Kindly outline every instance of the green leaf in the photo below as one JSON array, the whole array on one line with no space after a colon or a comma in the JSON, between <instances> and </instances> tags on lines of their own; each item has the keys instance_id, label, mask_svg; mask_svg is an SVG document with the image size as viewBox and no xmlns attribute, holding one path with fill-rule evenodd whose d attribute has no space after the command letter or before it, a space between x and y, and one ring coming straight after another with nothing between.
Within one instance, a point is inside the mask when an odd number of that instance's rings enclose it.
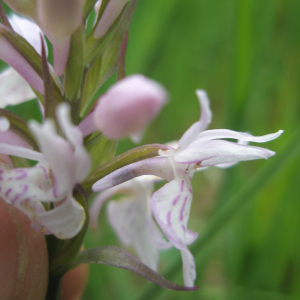
<instances>
[{"instance_id":1,"label":"green leaf","mask_svg":"<svg viewBox=\"0 0 300 300\"><path fill-rule=\"evenodd\" d=\"M39 147L37 143L28 126L27 122L18 116L14 113L5 109L0 109L0 116L6 117L9 120L10 124L10 130L18 135L28 143L33 149L38 151Z\"/></svg>"},{"instance_id":2,"label":"green leaf","mask_svg":"<svg viewBox=\"0 0 300 300\"><path fill-rule=\"evenodd\" d=\"M96 59L93 65L88 72L86 80L82 99L83 98L80 111L81 116L85 115L96 93L99 89L114 72L116 70L119 60L119 55L121 51L125 33L129 28L138 0L134 0L129 6L127 10L125 11L124 16L117 29L115 30L113 38L106 44L104 49L100 56Z\"/></svg>"},{"instance_id":3,"label":"green leaf","mask_svg":"<svg viewBox=\"0 0 300 300\"><path fill-rule=\"evenodd\" d=\"M113 140L111 140L107 138L103 135L102 134L98 134L98 135L92 138L87 142L86 146L89 152L90 157L92 162L92 166L91 173L100 166L106 163L114 157L116 150L117 142Z\"/></svg>"},{"instance_id":4,"label":"green leaf","mask_svg":"<svg viewBox=\"0 0 300 300\"><path fill-rule=\"evenodd\" d=\"M71 40L70 51L68 60L65 72L65 82L64 87L66 98L73 102L78 99L81 88L81 84L84 67L85 49L85 31L83 26L79 26L79 28L72 35Z\"/></svg>"},{"instance_id":5,"label":"green leaf","mask_svg":"<svg viewBox=\"0 0 300 300\"><path fill-rule=\"evenodd\" d=\"M0 16L2 23L3 24L9 28L12 29L12 27L7 17L1 1L0 2Z\"/></svg>"},{"instance_id":6,"label":"green leaf","mask_svg":"<svg viewBox=\"0 0 300 300\"><path fill-rule=\"evenodd\" d=\"M30 65L41 78L43 78L41 59L39 55L31 45L21 36L8 28L2 27L0 31L0 35L6 39L22 56ZM50 70L51 74L54 84L54 90L55 96L58 102L62 102L61 88L59 82L59 80L54 73Z\"/></svg>"},{"instance_id":7,"label":"green leaf","mask_svg":"<svg viewBox=\"0 0 300 300\"><path fill-rule=\"evenodd\" d=\"M153 157L158 156L158 151L161 149L169 149L170 147L165 145L157 144L151 144L147 145L144 145L130 150L118 156L101 166L97 169L82 182L82 186L86 191L88 195L91 193L91 186L97 181L115 170L127 165L144 159Z\"/></svg>"},{"instance_id":8,"label":"green leaf","mask_svg":"<svg viewBox=\"0 0 300 300\"><path fill-rule=\"evenodd\" d=\"M86 0L84 5L83 16L83 20L85 21L88 17L90 13L94 7L97 1L98 0Z\"/></svg>"},{"instance_id":9,"label":"green leaf","mask_svg":"<svg viewBox=\"0 0 300 300\"><path fill-rule=\"evenodd\" d=\"M45 118L50 118L56 121L55 112L56 102L56 98L54 93L53 84L50 72L49 73L49 68L46 54L44 42L41 36L42 52L41 58L42 62L42 67L43 79L45 95L44 96L44 102Z\"/></svg>"},{"instance_id":10,"label":"green leaf","mask_svg":"<svg viewBox=\"0 0 300 300\"><path fill-rule=\"evenodd\" d=\"M80 252L76 261L75 260L76 264L87 263L99 264L103 264L113 266L131 271L140 275L150 280L161 287L178 291L194 291L199 289L199 287L187 287L178 285L169 281L148 267L132 255L129 253L115 246L101 246L103 247L92 248L84 250Z\"/></svg>"}]
</instances>

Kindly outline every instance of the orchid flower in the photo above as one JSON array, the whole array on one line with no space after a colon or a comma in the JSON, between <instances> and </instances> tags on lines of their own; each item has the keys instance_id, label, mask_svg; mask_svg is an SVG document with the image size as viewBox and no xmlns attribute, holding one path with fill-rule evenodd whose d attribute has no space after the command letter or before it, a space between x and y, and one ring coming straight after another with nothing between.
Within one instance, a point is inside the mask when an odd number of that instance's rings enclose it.
<instances>
[{"instance_id":1,"label":"orchid flower","mask_svg":"<svg viewBox=\"0 0 300 300\"><path fill-rule=\"evenodd\" d=\"M225 129L211 130L205 130L211 122L212 114L209 105L209 100L205 92L197 89L196 93L199 99L201 110L201 115L200 120L192 125L184 134L179 141L178 147L168 150L159 150L159 157L152 158L137 162L119 169L101 179L93 185L93 191L100 191L111 187L137 176L149 174L162 177L170 182L154 193L149 203L156 220L161 229L172 244L181 251L183 263L183 271L184 281L186 286L193 286L196 275L194 258L186 246L192 242L198 237L196 233L187 228L188 221L192 199L192 193L191 180L196 169L212 166L227 166L242 161L264 158L265 160L276 153L264 148L246 145L246 142L255 142L260 143L272 140L280 136L283 131L258 137L253 136L248 133L237 132ZM221 139L238 139L241 143L234 143Z\"/></svg>"},{"instance_id":2,"label":"orchid flower","mask_svg":"<svg viewBox=\"0 0 300 300\"><path fill-rule=\"evenodd\" d=\"M97 227L97 221L100 210L105 202L111 198L114 194L126 194L117 200L112 201L108 204L107 209L110 223L124 245L132 245L138 254L142 262L154 270L157 270L158 258L158 249L165 249L171 246L163 237L161 232L154 221L149 206L149 201L152 195L154 182L160 178L153 176L142 176L106 190L98 194L94 200L90 208L90 224L95 231Z\"/></svg>"},{"instance_id":3,"label":"orchid flower","mask_svg":"<svg viewBox=\"0 0 300 300\"><path fill-rule=\"evenodd\" d=\"M51 120L45 120L43 126L32 120L29 127L37 139L41 152L39 152L29 149L19 144L18 140L12 140L0 143L0 154L16 156L34 160L38 162L34 167L28 168L17 168L13 169L7 165L1 165L0 170L0 196L8 202L15 206L27 215L33 222L37 226L41 226L45 227L48 233L51 233L62 239L70 238L76 235L80 230L86 217L83 207L72 197L73 189L77 183L83 180L87 175L90 169L90 158L83 145L83 141L82 132L71 123L70 116L69 106L65 104L60 104L57 109L56 116L63 133L66 137L66 140L56 133L54 122ZM48 203L53 202L54 208L46 211L42 203Z\"/></svg>"}]
</instances>

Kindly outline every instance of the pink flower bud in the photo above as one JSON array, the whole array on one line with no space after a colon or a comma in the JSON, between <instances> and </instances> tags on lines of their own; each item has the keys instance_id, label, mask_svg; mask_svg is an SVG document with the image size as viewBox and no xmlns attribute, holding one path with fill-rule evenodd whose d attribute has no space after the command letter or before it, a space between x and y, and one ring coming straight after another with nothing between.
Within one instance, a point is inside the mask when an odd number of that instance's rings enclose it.
<instances>
[{"instance_id":1,"label":"pink flower bud","mask_svg":"<svg viewBox=\"0 0 300 300\"><path fill-rule=\"evenodd\" d=\"M118 82L107 91L99 100L99 102L94 111L94 122L96 127L100 130L108 137L112 139L118 139L130 135L133 141L137 142L141 139L144 128L159 112L167 100L167 92L160 84L141 75L132 75Z\"/></svg>"}]
</instances>

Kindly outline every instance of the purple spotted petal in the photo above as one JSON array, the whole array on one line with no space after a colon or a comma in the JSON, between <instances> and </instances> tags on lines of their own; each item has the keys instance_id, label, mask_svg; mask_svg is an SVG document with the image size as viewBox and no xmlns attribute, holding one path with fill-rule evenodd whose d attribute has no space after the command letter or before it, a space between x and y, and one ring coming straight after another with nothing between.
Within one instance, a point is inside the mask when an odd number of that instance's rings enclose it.
<instances>
[{"instance_id":1,"label":"purple spotted petal","mask_svg":"<svg viewBox=\"0 0 300 300\"><path fill-rule=\"evenodd\" d=\"M209 106L209 100L207 95L205 91L201 90L197 90L196 93L200 102L201 112L200 120L192 125L184 134L179 141L179 149L183 149L188 146L188 145L194 141L198 134L207 128L211 121L212 115L212 113Z\"/></svg>"},{"instance_id":2,"label":"purple spotted petal","mask_svg":"<svg viewBox=\"0 0 300 300\"><path fill-rule=\"evenodd\" d=\"M200 142L196 141L189 146L185 149L177 154L174 158L177 162L186 164L193 163L200 163L201 161L201 166L210 166L222 164L227 163L234 163L240 161L244 161L256 159L266 159L275 154L275 152L269 150L264 148L239 144L231 142L220 140L210 140L212 141Z\"/></svg>"},{"instance_id":3,"label":"purple spotted petal","mask_svg":"<svg viewBox=\"0 0 300 300\"><path fill-rule=\"evenodd\" d=\"M185 286L189 287L193 287L194 286L194 282L196 278L196 274L194 257L193 256L190 251L186 248L182 250L181 251L182 260L183 266L183 274L184 282Z\"/></svg>"},{"instance_id":4,"label":"purple spotted petal","mask_svg":"<svg viewBox=\"0 0 300 300\"><path fill-rule=\"evenodd\" d=\"M190 210L192 199L191 179L188 173L183 176L179 176L154 193L150 201L150 205L157 222L171 243L178 249L185 249L186 245L192 242L191 235L191 231L187 232L187 226ZM186 166L182 167L186 169ZM195 233L194 237L197 237Z\"/></svg>"},{"instance_id":5,"label":"purple spotted petal","mask_svg":"<svg viewBox=\"0 0 300 300\"><path fill-rule=\"evenodd\" d=\"M145 175L154 175L162 178L168 180L173 180L174 176L173 170L168 161L166 157L154 157L156 158L151 158L139 161L135 163L130 164L115 171L106 176L95 183L92 187L93 191L98 192L112 187L122 183L138 176Z\"/></svg>"}]
</instances>

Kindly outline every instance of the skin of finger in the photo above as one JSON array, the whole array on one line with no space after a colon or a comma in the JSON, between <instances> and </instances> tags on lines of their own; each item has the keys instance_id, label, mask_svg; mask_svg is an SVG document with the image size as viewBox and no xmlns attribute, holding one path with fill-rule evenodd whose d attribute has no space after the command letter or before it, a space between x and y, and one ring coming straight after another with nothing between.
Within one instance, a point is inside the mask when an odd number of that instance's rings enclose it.
<instances>
[{"instance_id":1,"label":"skin of finger","mask_svg":"<svg viewBox=\"0 0 300 300\"><path fill-rule=\"evenodd\" d=\"M63 278L62 289L62 300L79 300L82 295L85 288L88 280L89 268L87 264L83 264L69 271L65 274Z\"/></svg>"},{"instance_id":2,"label":"skin of finger","mask_svg":"<svg viewBox=\"0 0 300 300\"><path fill-rule=\"evenodd\" d=\"M0 299L7 300L13 299L24 300L29 299L44 300L46 295L48 280L48 257L46 241L43 234L31 228L31 222L28 217L12 205L7 203L2 199L0 199L0 218L1 222L0 231Z\"/></svg>"}]
</instances>

